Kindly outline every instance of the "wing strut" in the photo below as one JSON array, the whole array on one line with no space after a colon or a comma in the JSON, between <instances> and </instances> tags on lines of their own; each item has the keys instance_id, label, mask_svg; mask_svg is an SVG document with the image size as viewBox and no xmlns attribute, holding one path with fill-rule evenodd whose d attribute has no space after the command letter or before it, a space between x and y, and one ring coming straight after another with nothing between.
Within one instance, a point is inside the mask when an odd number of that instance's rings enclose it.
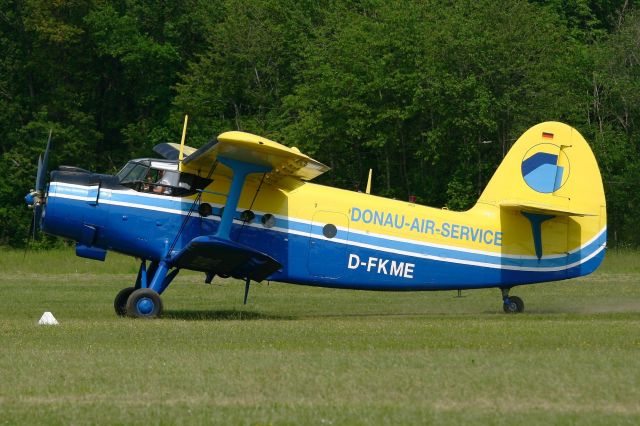
<instances>
[{"instance_id":1,"label":"wing strut","mask_svg":"<svg viewBox=\"0 0 640 426\"><path fill-rule=\"evenodd\" d=\"M195 206L199 204L202 196L202 192L200 190L191 205L189 210L182 223L180 228L173 241L167 253L167 256L170 256L177 243L180 236L184 230L187 223L195 210ZM207 180L212 176L216 168L219 161L215 161L211 167L207 176Z\"/></svg>"},{"instance_id":2,"label":"wing strut","mask_svg":"<svg viewBox=\"0 0 640 426\"><path fill-rule=\"evenodd\" d=\"M227 198L221 221L215 236L221 239L230 240L230 233L233 220L237 208L244 183L248 175L254 173L266 173L271 171L271 167L262 165L244 162L221 156L218 156L218 161L228 167L233 171L233 175L230 189Z\"/></svg>"},{"instance_id":3,"label":"wing strut","mask_svg":"<svg viewBox=\"0 0 640 426\"><path fill-rule=\"evenodd\" d=\"M185 268L205 272L209 283L214 274L233 276L234 278L261 281L280 269L282 265L270 256L244 244L231 240L231 229L243 186L247 176L252 173L266 173L272 170L270 166L259 165L245 162L218 155L217 160L232 170L233 174L222 216L216 233L212 235L202 235L194 238L181 250L168 260L171 266L178 268ZM247 298L250 282L247 282L245 292Z\"/></svg>"},{"instance_id":4,"label":"wing strut","mask_svg":"<svg viewBox=\"0 0 640 426\"><path fill-rule=\"evenodd\" d=\"M240 216L243 222L238 235L238 239L239 239L243 229L244 229L246 224L252 220L255 216L252 211L255 202L264 182L267 174L263 172L262 178L254 195L250 205L249 204L248 210L251 214L252 216L247 218L243 217L244 213Z\"/></svg>"}]
</instances>

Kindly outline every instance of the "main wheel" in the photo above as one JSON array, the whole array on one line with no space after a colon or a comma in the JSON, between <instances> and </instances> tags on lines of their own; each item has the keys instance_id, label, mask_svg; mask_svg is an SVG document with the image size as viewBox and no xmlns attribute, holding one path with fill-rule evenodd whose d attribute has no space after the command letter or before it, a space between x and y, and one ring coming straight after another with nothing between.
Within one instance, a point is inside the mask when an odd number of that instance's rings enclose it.
<instances>
[{"instance_id":1,"label":"main wheel","mask_svg":"<svg viewBox=\"0 0 640 426\"><path fill-rule=\"evenodd\" d=\"M158 293L151 289L147 288L141 288L132 292L129 297L126 304L126 314L131 317L140 318L152 318L159 317L162 313L163 306L162 305L162 301Z\"/></svg>"},{"instance_id":2,"label":"main wheel","mask_svg":"<svg viewBox=\"0 0 640 426\"><path fill-rule=\"evenodd\" d=\"M521 298L520 298L516 296L511 296L507 299L509 299L509 303L505 303L503 304L503 308L505 313L520 313L524 311L524 303Z\"/></svg>"},{"instance_id":3,"label":"main wheel","mask_svg":"<svg viewBox=\"0 0 640 426\"><path fill-rule=\"evenodd\" d=\"M118 316L124 316L127 314L126 307L127 301L132 292L136 290L135 287L129 287L121 290L117 295L114 300L114 307L115 311Z\"/></svg>"}]
</instances>

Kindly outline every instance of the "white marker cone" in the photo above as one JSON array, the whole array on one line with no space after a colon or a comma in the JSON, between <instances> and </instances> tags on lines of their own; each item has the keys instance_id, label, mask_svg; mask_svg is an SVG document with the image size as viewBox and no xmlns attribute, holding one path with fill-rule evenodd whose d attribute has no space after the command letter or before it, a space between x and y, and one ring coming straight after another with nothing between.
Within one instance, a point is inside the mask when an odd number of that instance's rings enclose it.
<instances>
[{"instance_id":1,"label":"white marker cone","mask_svg":"<svg viewBox=\"0 0 640 426\"><path fill-rule=\"evenodd\" d=\"M44 312L38 323L40 325L57 325L59 324L55 317L54 317L52 313L47 311L48 312Z\"/></svg>"}]
</instances>

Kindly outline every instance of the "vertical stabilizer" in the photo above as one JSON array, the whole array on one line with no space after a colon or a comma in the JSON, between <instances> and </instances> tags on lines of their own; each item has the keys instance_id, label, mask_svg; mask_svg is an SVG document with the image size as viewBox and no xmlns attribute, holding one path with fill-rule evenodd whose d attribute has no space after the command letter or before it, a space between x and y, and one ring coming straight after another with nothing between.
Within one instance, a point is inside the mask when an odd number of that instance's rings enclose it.
<instances>
[{"instance_id":1,"label":"vertical stabilizer","mask_svg":"<svg viewBox=\"0 0 640 426\"><path fill-rule=\"evenodd\" d=\"M505 240L503 249L516 252L526 248L525 255L533 255L539 259L546 256L566 256L568 265L580 265L603 251L606 244L606 202L600 172L591 148L579 132L570 126L557 122L545 122L530 128L514 144L495 173L478 201L478 205L491 205L499 208ZM599 262L590 262L590 267L580 271L577 275L591 272Z\"/></svg>"}]
</instances>

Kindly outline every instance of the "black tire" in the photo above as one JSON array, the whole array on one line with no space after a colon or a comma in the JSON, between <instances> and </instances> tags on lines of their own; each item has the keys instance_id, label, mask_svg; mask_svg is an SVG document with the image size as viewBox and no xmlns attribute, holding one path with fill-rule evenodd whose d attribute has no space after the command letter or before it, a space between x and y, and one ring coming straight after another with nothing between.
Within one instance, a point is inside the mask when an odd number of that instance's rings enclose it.
<instances>
[{"instance_id":1,"label":"black tire","mask_svg":"<svg viewBox=\"0 0 640 426\"><path fill-rule=\"evenodd\" d=\"M132 292L136 290L135 287L129 287L121 290L117 295L114 300L114 307L115 311L118 316L126 316L127 312L126 307L127 301Z\"/></svg>"},{"instance_id":2,"label":"black tire","mask_svg":"<svg viewBox=\"0 0 640 426\"><path fill-rule=\"evenodd\" d=\"M138 289L132 292L129 297L126 304L126 310L127 316L137 318L154 318L159 317L162 313L163 308L162 301L158 293L151 289L147 288L141 288L143 289Z\"/></svg>"},{"instance_id":3,"label":"black tire","mask_svg":"<svg viewBox=\"0 0 640 426\"><path fill-rule=\"evenodd\" d=\"M522 299L516 296L510 296L509 299L509 304L505 303L503 304L503 308L505 313L522 313L524 310L524 303Z\"/></svg>"}]
</instances>

